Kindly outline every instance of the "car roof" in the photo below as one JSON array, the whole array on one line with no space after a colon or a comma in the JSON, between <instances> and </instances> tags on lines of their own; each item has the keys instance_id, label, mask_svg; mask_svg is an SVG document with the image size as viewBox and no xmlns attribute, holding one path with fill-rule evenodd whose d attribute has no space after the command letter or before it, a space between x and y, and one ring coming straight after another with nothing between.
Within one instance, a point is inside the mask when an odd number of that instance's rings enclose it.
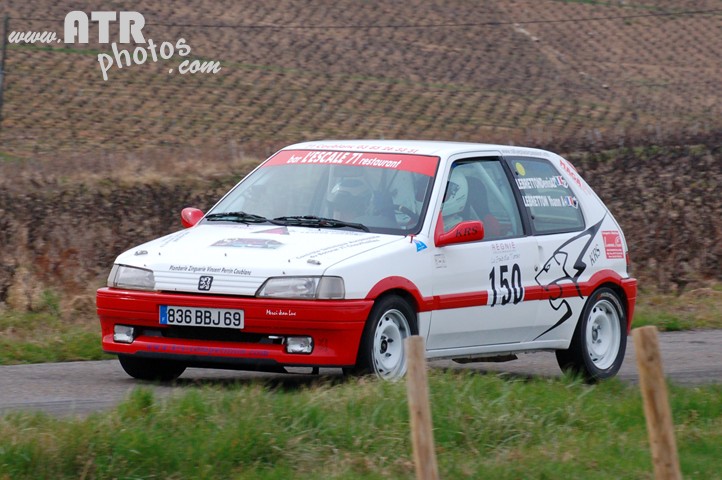
<instances>
[{"instance_id":1,"label":"car roof","mask_svg":"<svg viewBox=\"0 0 722 480\"><path fill-rule=\"evenodd\" d=\"M411 140L319 140L293 144L282 149L285 150L331 150L368 152L401 153L447 157L454 154L475 151L498 151L506 154L541 156L548 157L552 152L532 148L493 144L443 141Z\"/></svg>"}]
</instances>

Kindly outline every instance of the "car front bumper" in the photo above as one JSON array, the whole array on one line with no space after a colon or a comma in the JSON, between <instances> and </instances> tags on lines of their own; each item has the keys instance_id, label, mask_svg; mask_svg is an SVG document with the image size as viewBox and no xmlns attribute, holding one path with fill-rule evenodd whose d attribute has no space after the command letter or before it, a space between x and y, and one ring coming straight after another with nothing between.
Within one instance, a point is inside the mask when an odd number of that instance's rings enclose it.
<instances>
[{"instance_id":1,"label":"car front bumper","mask_svg":"<svg viewBox=\"0 0 722 480\"><path fill-rule=\"evenodd\" d=\"M189 366L207 366L231 368L268 370L285 366L343 367L354 365L365 323L373 304L373 300L291 300L126 290L106 287L97 291L97 308L102 330L102 347L107 353L182 361ZM207 308L240 309L244 311L244 326L242 330L221 328L168 326L160 324L160 305L168 305ZM306 354L288 353L283 342L284 337L307 336L313 339L313 352ZM137 332L131 344L114 341L114 325L134 326Z\"/></svg>"}]
</instances>

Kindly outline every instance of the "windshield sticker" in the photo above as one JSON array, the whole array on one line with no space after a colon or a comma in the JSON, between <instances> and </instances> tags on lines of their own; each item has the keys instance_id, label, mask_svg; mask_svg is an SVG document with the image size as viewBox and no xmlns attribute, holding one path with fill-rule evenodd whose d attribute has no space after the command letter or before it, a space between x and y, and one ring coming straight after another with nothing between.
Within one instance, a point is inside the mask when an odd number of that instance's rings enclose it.
<instances>
[{"instance_id":1,"label":"windshield sticker","mask_svg":"<svg viewBox=\"0 0 722 480\"><path fill-rule=\"evenodd\" d=\"M377 242L380 240L380 236L373 236L364 238L363 238L349 242L334 245L313 251L297 257L295 259L302 259L308 257L313 258L337 252L343 250Z\"/></svg>"},{"instance_id":2,"label":"windshield sticker","mask_svg":"<svg viewBox=\"0 0 722 480\"><path fill-rule=\"evenodd\" d=\"M438 157L418 155L341 151L299 150L285 150L279 152L268 160L263 166L270 166L304 164L312 165L316 164L337 165L378 168L407 171L432 176L436 173L438 162Z\"/></svg>"},{"instance_id":3,"label":"windshield sticker","mask_svg":"<svg viewBox=\"0 0 722 480\"><path fill-rule=\"evenodd\" d=\"M521 176L525 176L526 174L525 168L524 167L520 162L516 162L515 165L516 170Z\"/></svg>"},{"instance_id":4,"label":"windshield sticker","mask_svg":"<svg viewBox=\"0 0 722 480\"><path fill-rule=\"evenodd\" d=\"M285 244L271 239L247 238L231 238L229 239L220 240L210 245L213 246L223 247L244 248L273 249L277 249Z\"/></svg>"},{"instance_id":5,"label":"windshield sticker","mask_svg":"<svg viewBox=\"0 0 722 480\"><path fill-rule=\"evenodd\" d=\"M415 148L387 145L355 145L336 143L338 144L326 144L321 143L312 145L313 148L328 150L347 150L378 151L398 153L405 153L409 154L418 153L419 150Z\"/></svg>"},{"instance_id":6,"label":"windshield sticker","mask_svg":"<svg viewBox=\"0 0 722 480\"><path fill-rule=\"evenodd\" d=\"M550 152L543 150L539 150L531 148L520 149L512 148L501 148L500 151L502 155L509 156L514 156L518 155L523 156L531 156L529 155L544 157L549 157L552 155Z\"/></svg>"},{"instance_id":7,"label":"windshield sticker","mask_svg":"<svg viewBox=\"0 0 722 480\"><path fill-rule=\"evenodd\" d=\"M602 231L603 240L605 249L605 254L607 259L620 259L624 258L624 254L622 242L620 233L617 231Z\"/></svg>"},{"instance_id":8,"label":"windshield sticker","mask_svg":"<svg viewBox=\"0 0 722 480\"><path fill-rule=\"evenodd\" d=\"M524 178L517 178L516 183L520 190L537 189L554 189L558 187L568 188L568 184L562 176L553 176L555 177L542 178L538 177Z\"/></svg>"}]
</instances>

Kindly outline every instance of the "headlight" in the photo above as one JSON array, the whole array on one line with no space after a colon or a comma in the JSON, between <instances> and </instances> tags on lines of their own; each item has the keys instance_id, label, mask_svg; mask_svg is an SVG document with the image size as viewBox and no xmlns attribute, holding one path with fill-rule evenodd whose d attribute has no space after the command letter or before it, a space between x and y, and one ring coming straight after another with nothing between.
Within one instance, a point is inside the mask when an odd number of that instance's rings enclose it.
<instances>
[{"instance_id":1,"label":"headlight","mask_svg":"<svg viewBox=\"0 0 722 480\"><path fill-rule=\"evenodd\" d=\"M266 297L296 299L343 299L345 295L345 289L342 277L312 276L310 277L271 277L261 286L257 293L257 297Z\"/></svg>"},{"instance_id":2,"label":"headlight","mask_svg":"<svg viewBox=\"0 0 722 480\"><path fill-rule=\"evenodd\" d=\"M115 264L112 269L109 275L107 285L111 287L144 290L154 290L155 286L154 275L151 270Z\"/></svg>"}]
</instances>

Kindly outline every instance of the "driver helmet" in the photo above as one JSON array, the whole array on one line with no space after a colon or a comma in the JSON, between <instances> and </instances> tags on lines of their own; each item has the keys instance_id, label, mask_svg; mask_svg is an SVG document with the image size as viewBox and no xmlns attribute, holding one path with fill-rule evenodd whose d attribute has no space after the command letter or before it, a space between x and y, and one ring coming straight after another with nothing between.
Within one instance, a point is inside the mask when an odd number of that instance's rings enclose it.
<instances>
[{"instance_id":1,"label":"driver helmet","mask_svg":"<svg viewBox=\"0 0 722 480\"><path fill-rule=\"evenodd\" d=\"M466 178L462 172L458 169L454 169L451 174L447 187L442 208L442 216L446 217L461 213L466 205L468 194L468 183Z\"/></svg>"},{"instance_id":2,"label":"driver helmet","mask_svg":"<svg viewBox=\"0 0 722 480\"><path fill-rule=\"evenodd\" d=\"M372 193L367 183L360 178L356 177L343 177L332 188L326 197L334 210L352 213L356 215L361 215L366 209L371 201Z\"/></svg>"}]
</instances>

